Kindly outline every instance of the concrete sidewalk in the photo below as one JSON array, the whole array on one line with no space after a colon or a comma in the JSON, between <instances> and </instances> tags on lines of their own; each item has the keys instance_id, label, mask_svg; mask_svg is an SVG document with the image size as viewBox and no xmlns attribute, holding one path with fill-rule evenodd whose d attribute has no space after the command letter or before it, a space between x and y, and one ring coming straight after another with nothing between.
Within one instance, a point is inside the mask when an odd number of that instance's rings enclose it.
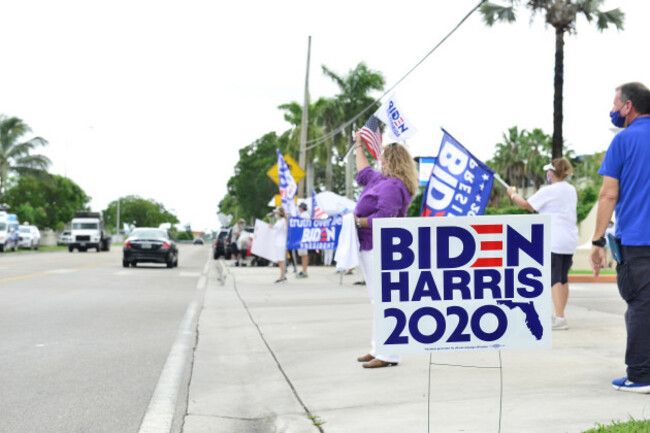
<instances>
[{"instance_id":1,"label":"concrete sidewalk","mask_svg":"<svg viewBox=\"0 0 650 433\"><path fill-rule=\"evenodd\" d=\"M373 370L364 370L355 358L368 352L371 328L371 310L365 287L353 285L359 276L347 275L339 286L340 276L330 267L310 267L308 279L299 280L290 272L288 284L272 284L279 274L278 268L245 268L222 267L226 282L219 282L217 272L224 262L214 262L199 323L199 342L196 350L184 433L318 432L337 433L364 432L499 432L500 370L438 365L447 364L487 367L499 367L499 352L467 352L434 354L429 366L429 354L405 355L399 366ZM614 283L571 284L571 296L567 310L570 330L553 332L553 349L501 351L503 380L503 413L500 432L512 433L577 433L612 421L646 417L650 396L619 392L611 389L610 380L625 375L624 357L625 337L623 314L625 308ZM428 404L429 372L431 391Z\"/></svg>"}]
</instances>

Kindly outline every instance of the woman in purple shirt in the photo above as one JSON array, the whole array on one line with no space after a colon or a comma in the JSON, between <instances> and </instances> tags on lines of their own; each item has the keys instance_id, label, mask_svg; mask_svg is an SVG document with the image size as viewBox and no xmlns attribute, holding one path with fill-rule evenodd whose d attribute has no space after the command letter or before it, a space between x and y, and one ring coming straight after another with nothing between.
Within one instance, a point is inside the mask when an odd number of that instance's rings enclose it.
<instances>
[{"instance_id":1,"label":"woman in purple shirt","mask_svg":"<svg viewBox=\"0 0 650 433\"><path fill-rule=\"evenodd\" d=\"M405 217L410 203L418 188L418 177L416 168L413 160L407 149L401 144L393 143L384 147L381 159L381 172L375 171L369 164L364 149L364 143L358 133L355 144L356 150L357 184L365 186L357 202L354 212L360 246L360 262L371 302L374 303L374 290L372 270L372 222L374 218ZM377 368L397 365L401 359L400 354L379 354L375 352L375 338L373 330L371 345L371 352L358 358L364 368Z\"/></svg>"}]
</instances>

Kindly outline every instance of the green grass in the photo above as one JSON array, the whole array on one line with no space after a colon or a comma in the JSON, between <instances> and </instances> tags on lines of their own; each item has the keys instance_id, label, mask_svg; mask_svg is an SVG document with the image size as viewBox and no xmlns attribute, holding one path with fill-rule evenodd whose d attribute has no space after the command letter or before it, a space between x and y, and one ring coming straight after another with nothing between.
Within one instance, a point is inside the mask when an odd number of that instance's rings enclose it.
<instances>
[{"instance_id":1,"label":"green grass","mask_svg":"<svg viewBox=\"0 0 650 433\"><path fill-rule=\"evenodd\" d=\"M569 274L588 275L593 275L593 271L591 270L571 270L570 269ZM616 271L613 269L601 269L600 274L603 275L616 275Z\"/></svg>"},{"instance_id":2,"label":"green grass","mask_svg":"<svg viewBox=\"0 0 650 433\"><path fill-rule=\"evenodd\" d=\"M630 417L630 421L626 422L614 421L610 424L604 425L597 423L595 428L588 430L582 433L650 433L650 420L636 420L632 417Z\"/></svg>"}]
</instances>

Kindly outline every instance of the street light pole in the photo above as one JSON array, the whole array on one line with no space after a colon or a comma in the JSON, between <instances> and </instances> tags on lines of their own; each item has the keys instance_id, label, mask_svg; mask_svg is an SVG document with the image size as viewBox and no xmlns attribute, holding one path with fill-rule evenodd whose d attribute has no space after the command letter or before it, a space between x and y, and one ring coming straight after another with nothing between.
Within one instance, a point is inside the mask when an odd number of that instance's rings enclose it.
<instances>
[{"instance_id":1,"label":"street light pole","mask_svg":"<svg viewBox=\"0 0 650 433\"><path fill-rule=\"evenodd\" d=\"M309 168L305 166L306 160L306 148L308 121L309 95L309 89L308 91L309 81L310 51L311 47L311 36L308 36L308 49L306 73L305 83L304 98L301 123L300 147L299 164L301 168L306 169L307 173L307 179L304 179L299 182L298 197L305 198L305 182L311 175Z\"/></svg>"}]
</instances>

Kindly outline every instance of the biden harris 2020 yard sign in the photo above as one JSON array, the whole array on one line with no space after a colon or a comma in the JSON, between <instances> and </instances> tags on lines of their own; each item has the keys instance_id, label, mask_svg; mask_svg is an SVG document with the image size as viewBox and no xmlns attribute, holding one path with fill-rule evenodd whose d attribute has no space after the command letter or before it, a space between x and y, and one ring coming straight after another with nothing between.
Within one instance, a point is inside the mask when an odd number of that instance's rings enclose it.
<instances>
[{"instance_id":1,"label":"biden harris 2020 yard sign","mask_svg":"<svg viewBox=\"0 0 650 433\"><path fill-rule=\"evenodd\" d=\"M374 329L378 353L412 353L437 351L542 348L551 347L550 240L550 217L542 215L518 215L513 216L448 217L444 218L389 218L373 220L374 278Z\"/></svg>"}]
</instances>

